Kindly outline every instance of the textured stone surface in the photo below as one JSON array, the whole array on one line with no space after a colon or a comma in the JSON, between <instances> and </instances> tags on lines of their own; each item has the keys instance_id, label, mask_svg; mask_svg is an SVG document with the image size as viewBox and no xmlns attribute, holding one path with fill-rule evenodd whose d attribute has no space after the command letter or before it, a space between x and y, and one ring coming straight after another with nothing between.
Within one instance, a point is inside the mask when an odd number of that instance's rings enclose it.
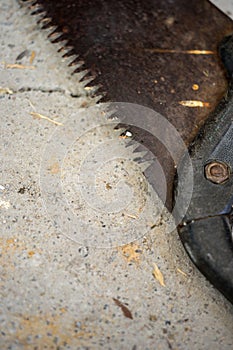
<instances>
[{"instance_id":1,"label":"textured stone surface","mask_svg":"<svg viewBox=\"0 0 233 350\"><path fill-rule=\"evenodd\" d=\"M106 215L103 223L98 215L90 225L96 232L94 236L98 243L93 244L90 237L79 236L79 241L73 241L67 225L57 226L48 214L48 209L44 205L43 190L40 179L46 141L57 136L56 131L75 120L70 117L77 113L76 132L82 126L80 116L95 119L101 108L88 108L93 102L75 76L70 80L70 70L61 63L61 58L42 32L36 27L34 19L24 14L14 0L2 0L0 6L0 42L1 48L0 87L12 90L12 94L0 93L1 113L1 149L0 214L1 231L0 242L0 343L1 349L178 349L233 349L232 307L205 279L193 266L185 252L175 231L168 235L169 215L165 212L161 215L157 215L160 209L160 202L150 190L138 165L133 163L134 156L129 148L125 153L126 161L119 161L120 170L114 181L111 166L116 167L118 161L112 158L111 147L101 150L108 155L111 162L100 170L97 191L101 198L110 201L114 185L128 173L130 177L126 182L131 186L136 186L134 193L136 204L146 198L150 205L147 211L147 232L135 231L125 242L105 248L101 236L109 238L114 231L116 221L123 227L130 221L134 228L141 210L137 205L122 210L121 220L118 213ZM63 164L61 179L65 196L75 214L82 215L84 222L93 221L93 210L89 205L78 207L75 188L68 186L76 176L74 163L82 164L91 151L107 140L119 140L119 154L124 141L103 118L105 126L90 130L83 134L68 151ZM6 64L15 64L17 56L25 50L29 52L19 63L26 65L34 65L35 69L6 69ZM165 287L153 276L155 263L164 276ZM49 170L55 177L60 171L55 159L51 159ZM35 51L35 60L30 64L31 51ZM127 201L127 192L123 191L122 198ZM57 206L57 216L63 208ZM51 119L43 119L34 112ZM57 126L53 121L64 124ZM137 212L126 210L136 208ZM86 234L77 227L79 233ZM74 98L72 94L80 96Z\"/></svg>"}]
</instances>

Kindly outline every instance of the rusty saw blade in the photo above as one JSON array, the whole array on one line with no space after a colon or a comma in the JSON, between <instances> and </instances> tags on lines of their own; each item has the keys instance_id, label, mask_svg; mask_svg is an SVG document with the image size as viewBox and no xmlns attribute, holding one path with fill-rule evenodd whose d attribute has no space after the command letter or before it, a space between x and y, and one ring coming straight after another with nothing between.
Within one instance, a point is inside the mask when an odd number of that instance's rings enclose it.
<instances>
[{"instance_id":1,"label":"rusty saw blade","mask_svg":"<svg viewBox=\"0 0 233 350\"><path fill-rule=\"evenodd\" d=\"M80 70L89 69L85 79L95 78L88 86L99 85L98 94L102 94L102 101L111 101L130 102L149 107L166 117L176 128L187 145L192 141L210 113L216 106L226 91L227 85L224 70L217 54L217 46L224 36L230 34L233 30L233 25L232 21L207 0L167 0L89 0L85 1L77 0L39 0L27 2L33 14L40 14L45 28L52 26L56 27L53 34L61 33L55 42L66 40L66 45L71 48L69 55L76 54L84 63ZM171 209L172 204L173 183L175 171L174 163L165 147L158 141L154 140L149 133L133 127L133 136L151 150L161 163L166 176L167 186L166 206ZM146 170L146 176L153 179L153 167ZM159 193L159 182L155 186Z\"/></svg>"}]
</instances>

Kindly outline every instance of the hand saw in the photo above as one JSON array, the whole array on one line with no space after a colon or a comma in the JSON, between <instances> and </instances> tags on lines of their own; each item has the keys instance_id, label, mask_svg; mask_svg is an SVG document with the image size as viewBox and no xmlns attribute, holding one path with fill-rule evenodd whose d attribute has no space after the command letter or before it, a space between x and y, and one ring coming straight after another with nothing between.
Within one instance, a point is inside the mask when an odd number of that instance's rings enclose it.
<instances>
[{"instance_id":1,"label":"hand saw","mask_svg":"<svg viewBox=\"0 0 233 350\"><path fill-rule=\"evenodd\" d=\"M225 202L229 204L232 191L231 172L231 153L227 159L222 156L224 148L231 137L230 115L231 93L220 102L228 88L224 68L219 58L217 47L220 41L233 32L233 22L207 0L176 0L172 1L156 0L145 1L141 0L90 0L86 1L76 0L38 0L36 1L24 1L33 15L39 15L43 28L55 27L49 38L54 42L61 42L61 50L65 49L65 56L77 55L77 61L84 61L83 65L76 71L89 70L84 79L88 80L88 86L98 86L98 93L101 97L101 101L117 101L134 103L151 108L166 117L175 127L187 145L191 145L195 138L195 144L190 152L194 163L194 192L188 212L183 222L179 227L180 236L188 253L196 265L208 278L229 300L233 303L233 285L232 270L233 262L231 232L231 210L224 207ZM176 170L173 160L166 148L146 131L132 126L131 130L136 140L144 144L157 158L162 165L166 177L167 189L166 205L171 211L174 201L174 181ZM227 40L221 47L222 56L231 75L231 40ZM219 178L222 167L226 166L228 178L221 183L216 183L210 177L214 174ZM149 167L144 174L153 179L153 168ZM185 179L186 163L181 161L181 173ZM159 181L155 180L154 186L159 194ZM210 120L205 128L201 128L207 119ZM65 39L69 51L62 45ZM220 142L227 136L227 141Z\"/></svg>"}]
</instances>

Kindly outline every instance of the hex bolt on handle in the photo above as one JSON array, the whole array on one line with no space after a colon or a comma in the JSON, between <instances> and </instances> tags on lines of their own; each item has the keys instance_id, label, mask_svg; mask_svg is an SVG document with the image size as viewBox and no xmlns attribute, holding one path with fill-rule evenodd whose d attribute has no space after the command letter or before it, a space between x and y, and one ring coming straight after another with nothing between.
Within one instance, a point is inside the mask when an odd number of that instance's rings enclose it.
<instances>
[{"instance_id":1,"label":"hex bolt on handle","mask_svg":"<svg viewBox=\"0 0 233 350\"><path fill-rule=\"evenodd\" d=\"M206 123L190 149L190 153L193 165L194 177L194 184L191 202L183 222L179 225L178 230L180 237L187 252L194 263L199 269L220 292L233 304L233 245L232 236L233 190L233 179L231 175L233 167L233 126L232 122L233 108L233 35L224 39L219 48L221 58L226 68L230 80L228 93ZM184 179L187 174L185 161L180 164L182 168Z\"/></svg>"},{"instance_id":2,"label":"hex bolt on handle","mask_svg":"<svg viewBox=\"0 0 233 350\"><path fill-rule=\"evenodd\" d=\"M222 184L226 182L230 177L230 170L228 164L218 161L211 161L205 165L205 175L207 179L208 180L216 184Z\"/></svg>"}]
</instances>

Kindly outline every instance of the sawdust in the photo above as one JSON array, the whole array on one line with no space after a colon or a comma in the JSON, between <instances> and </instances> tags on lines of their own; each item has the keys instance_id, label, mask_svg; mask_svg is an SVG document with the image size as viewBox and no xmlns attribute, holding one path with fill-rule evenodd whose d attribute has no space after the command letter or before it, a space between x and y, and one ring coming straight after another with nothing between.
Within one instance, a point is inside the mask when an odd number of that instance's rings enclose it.
<instances>
[{"instance_id":1,"label":"sawdust","mask_svg":"<svg viewBox=\"0 0 233 350\"><path fill-rule=\"evenodd\" d=\"M135 243L132 243L128 244L118 248L118 249L122 254L124 258L125 258L128 263L133 262L137 264L139 264L141 259L142 250L141 250L139 245Z\"/></svg>"},{"instance_id":2,"label":"sawdust","mask_svg":"<svg viewBox=\"0 0 233 350\"><path fill-rule=\"evenodd\" d=\"M28 337L33 338L33 345L40 349L45 348L53 349L57 349L64 346L64 344L68 345L72 345L74 342L74 340L90 339L97 334L96 333L88 330L86 325L81 323L80 327L76 327L77 322L67 322L66 312L65 309L61 308L60 312L55 313L51 314L29 315L25 314L19 317L19 326L15 333L15 337L20 343L24 344L24 349L31 349L32 344L28 341Z\"/></svg>"},{"instance_id":3,"label":"sawdust","mask_svg":"<svg viewBox=\"0 0 233 350\"><path fill-rule=\"evenodd\" d=\"M29 251L28 252L28 257L33 257L35 255L35 251L31 251L33 250Z\"/></svg>"},{"instance_id":4,"label":"sawdust","mask_svg":"<svg viewBox=\"0 0 233 350\"><path fill-rule=\"evenodd\" d=\"M16 266L15 263L15 255L17 254L21 254L26 253L28 258L32 258L36 253L38 254L42 254L42 251L39 249L36 250L31 247L27 246L27 245L23 240L19 240L19 239L15 237L11 237L6 239L0 238L0 252L1 250L0 259L0 264L4 269L4 266L7 266L7 272L10 269L14 270Z\"/></svg>"}]
</instances>

